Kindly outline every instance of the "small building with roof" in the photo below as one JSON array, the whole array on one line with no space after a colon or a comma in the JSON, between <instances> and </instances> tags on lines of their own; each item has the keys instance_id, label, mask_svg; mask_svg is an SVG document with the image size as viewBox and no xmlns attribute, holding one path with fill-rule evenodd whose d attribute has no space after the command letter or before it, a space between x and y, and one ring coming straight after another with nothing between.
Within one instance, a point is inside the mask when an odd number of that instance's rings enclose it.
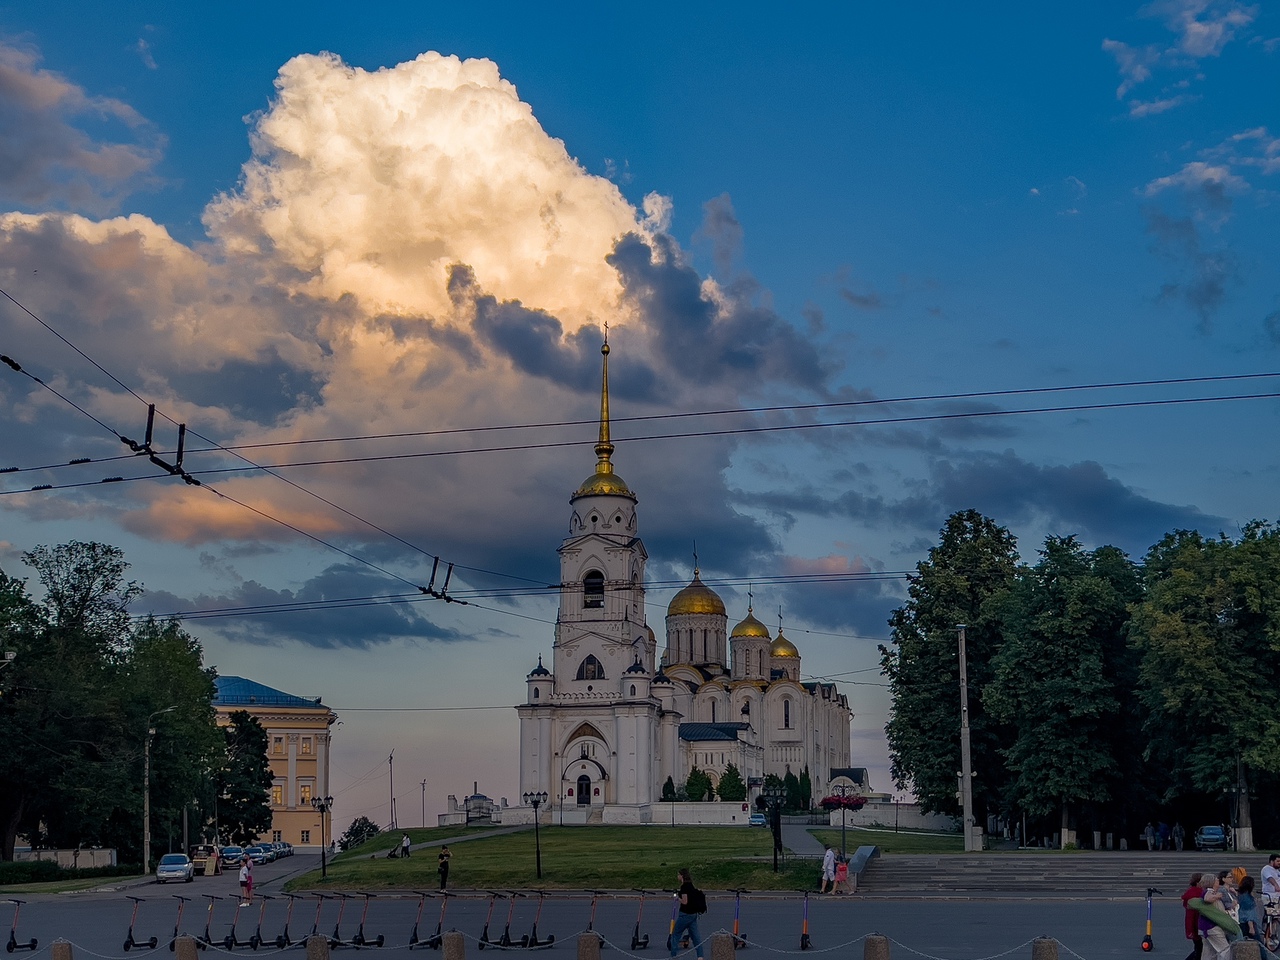
<instances>
[{"instance_id":1,"label":"small building with roof","mask_svg":"<svg viewBox=\"0 0 1280 960\"><path fill-rule=\"evenodd\" d=\"M601 409L596 469L571 496L568 536L560 545L560 600L550 667L540 657L526 677L526 701L517 707L520 723L520 794L547 793L543 816L565 822L652 822L667 777L682 785L695 765L710 775L714 786L732 763L755 796L765 776L808 771L818 798L835 770L851 766L850 712L847 698L831 683L802 681L800 649L779 630L775 636L749 609L732 630L723 598L703 582L695 560L692 580L671 598L665 617L666 649L659 654L657 637L647 623L645 605L646 550L638 532L637 496L614 470L609 428L608 343L603 345Z\"/></svg>"},{"instance_id":2,"label":"small building with roof","mask_svg":"<svg viewBox=\"0 0 1280 960\"><path fill-rule=\"evenodd\" d=\"M236 676L224 676L215 678L217 693L213 702L219 726L228 726L232 713L245 710L262 725L267 735L267 757L273 776L270 798L273 817L271 830L257 839L261 841L287 841L300 849L318 851L322 841L321 816L312 805L312 798L330 796L330 728L337 720L337 715L317 697L301 697L278 690L256 681ZM322 836L331 837L331 813L327 813Z\"/></svg>"}]
</instances>

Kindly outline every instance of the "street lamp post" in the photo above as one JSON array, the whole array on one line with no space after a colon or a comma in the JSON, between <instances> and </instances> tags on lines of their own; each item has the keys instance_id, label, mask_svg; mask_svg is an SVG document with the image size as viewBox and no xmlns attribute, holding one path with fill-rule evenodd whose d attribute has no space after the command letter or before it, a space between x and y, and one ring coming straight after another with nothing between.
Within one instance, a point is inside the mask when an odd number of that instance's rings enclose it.
<instances>
[{"instance_id":1,"label":"street lamp post","mask_svg":"<svg viewBox=\"0 0 1280 960\"><path fill-rule=\"evenodd\" d=\"M968 700L966 634L967 626L960 623L956 626L958 645L960 711L961 715L960 740L961 752L960 791L963 820L964 851L971 852L980 849L976 841L973 802L973 778Z\"/></svg>"},{"instance_id":2,"label":"street lamp post","mask_svg":"<svg viewBox=\"0 0 1280 960\"><path fill-rule=\"evenodd\" d=\"M421 782L422 792L422 825L425 830L426 826L425 817L425 789L428 781L424 778Z\"/></svg>"},{"instance_id":3,"label":"street lamp post","mask_svg":"<svg viewBox=\"0 0 1280 960\"><path fill-rule=\"evenodd\" d=\"M841 810L842 814L841 835L841 857L846 856L847 847L846 844L846 822L847 808L844 802L845 798L851 794L851 785L842 783L832 787L835 794L841 798Z\"/></svg>"},{"instance_id":4,"label":"street lamp post","mask_svg":"<svg viewBox=\"0 0 1280 960\"><path fill-rule=\"evenodd\" d=\"M770 820L773 837L773 871L778 873L778 855L781 848L781 806L782 800L785 795L785 788L780 782L771 784L766 784L762 790L762 794L765 798L770 809Z\"/></svg>"},{"instance_id":5,"label":"street lamp post","mask_svg":"<svg viewBox=\"0 0 1280 960\"><path fill-rule=\"evenodd\" d=\"M326 829L326 814L331 810L333 799L330 795L322 798L313 797L311 801L312 807L319 812L321 823L321 859L322 879L327 879L327 865L326 854L327 850Z\"/></svg>"},{"instance_id":6,"label":"street lamp post","mask_svg":"<svg viewBox=\"0 0 1280 960\"><path fill-rule=\"evenodd\" d=\"M541 792L531 792L523 794L524 801L533 807L534 815L536 859L536 876L539 881L542 877L539 828L539 807L548 799L548 794L544 791Z\"/></svg>"},{"instance_id":7,"label":"street lamp post","mask_svg":"<svg viewBox=\"0 0 1280 960\"><path fill-rule=\"evenodd\" d=\"M151 837L149 788L150 776L150 750L151 740L156 731L151 722L159 716L176 710L178 706L174 705L152 713L148 716L146 734L144 741L144 804L143 817L144 821L143 840L143 874L150 874Z\"/></svg>"}]
</instances>

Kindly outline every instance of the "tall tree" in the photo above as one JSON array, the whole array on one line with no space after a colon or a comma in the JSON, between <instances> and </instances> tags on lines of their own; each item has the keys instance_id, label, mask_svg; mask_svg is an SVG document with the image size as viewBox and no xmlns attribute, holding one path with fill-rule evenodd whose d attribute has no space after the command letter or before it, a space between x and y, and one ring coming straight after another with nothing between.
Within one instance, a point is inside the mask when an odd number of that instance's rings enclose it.
<instances>
[{"instance_id":1,"label":"tall tree","mask_svg":"<svg viewBox=\"0 0 1280 960\"><path fill-rule=\"evenodd\" d=\"M1134 736L1139 733L1128 695L1136 678L1136 664L1127 643L1128 607L1141 597L1141 579L1134 564L1116 547L1103 547L1087 553L1073 537L1048 537L1036 566L1022 569L1000 605L1005 640L994 660L994 677L984 691L987 710L1011 730L1011 744L1003 750L1011 778L1006 799L1008 805L1038 818L1060 810L1064 843L1071 828L1070 814L1082 803L1105 804L1135 772Z\"/></svg>"},{"instance_id":2,"label":"tall tree","mask_svg":"<svg viewBox=\"0 0 1280 960\"><path fill-rule=\"evenodd\" d=\"M974 781L975 816L979 825L1002 794L1006 779L1004 760L999 751L1006 744L1007 730L984 709L982 691L993 677L991 664L1000 647L1002 634L996 601L1011 587L1018 563L1016 540L1009 531L973 509L953 513L942 530L940 540L910 578L907 602L891 614L892 645L880 647L882 669L888 680L892 702L886 727L893 780L899 789L911 789L927 811L958 815L956 772L960 770L960 720L957 624L967 625L969 705Z\"/></svg>"},{"instance_id":3,"label":"tall tree","mask_svg":"<svg viewBox=\"0 0 1280 960\"><path fill-rule=\"evenodd\" d=\"M259 721L245 710L231 712L224 730L226 741L226 754L220 782L218 817L220 832L239 845L250 843L270 828L272 820L269 798L273 778L267 758L268 736Z\"/></svg>"},{"instance_id":4,"label":"tall tree","mask_svg":"<svg viewBox=\"0 0 1280 960\"><path fill-rule=\"evenodd\" d=\"M717 791L721 799L727 801L744 801L747 796L747 787L738 768L733 763L729 763L726 768L717 785Z\"/></svg>"},{"instance_id":5,"label":"tall tree","mask_svg":"<svg viewBox=\"0 0 1280 960\"><path fill-rule=\"evenodd\" d=\"M1146 559L1147 597L1135 610L1132 640L1142 657L1140 695L1151 712L1148 727L1151 755L1173 773L1168 795L1196 790L1217 797L1232 791L1239 799L1238 840L1243 850L1252 847L1251 784L1257 775L1280 775L1280 725L1274 707L1280 691L1280 529L1256 521L1247 525L1236 543L1224 536L1212 541L1188 530L1171 533L1151 549Z\"/></svg>"}]
</instances>

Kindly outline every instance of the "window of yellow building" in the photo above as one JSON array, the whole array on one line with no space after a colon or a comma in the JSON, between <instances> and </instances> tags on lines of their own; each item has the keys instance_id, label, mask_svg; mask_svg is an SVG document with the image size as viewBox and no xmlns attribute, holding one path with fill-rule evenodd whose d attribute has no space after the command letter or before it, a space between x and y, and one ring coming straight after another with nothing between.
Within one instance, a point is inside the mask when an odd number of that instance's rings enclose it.
<instances>
[{"instance_id":1,"label":"window of yellow building","mask_svg":"<svg viewBox=\"0 0 1280 960\"><path fill-rule=\"evenodd\" d=\"M300 804L309 804L312 797L312 784L300 784Z\"/></svg>"},{"instance_id":2,"label":"window of yellow building","mask_svg":"<svg viewBox=\"0 0 1280 960\"><path fill-rule=\"evenodd\" d=\"M282 785L273 785L271 791L271 804L278 806L283 805L283 789Z\"/></svg>"},{"instance_id":3,"label":"window of yellow building","mask_svg":"<svg viewBox=\"0 0 1280 960\"><path fill-rule=\"evenodd\" d=\"M303 737L301 740L301 751L302 755L312 755L312 737Z\"/></svg>"},{"instance_id":4,"label":"window of yellow building","mask_svg":"<svg viewBox=\"0 0 1280 960\"><path fill-rule=\"evenodd\" d=\"M280 736L275 736L272 741L272 753L276 755L284 755L284 738Z\"/></svg>"},{"instance_id":5,"label":"window of yellow building","mask_svg":"<svg viewBox=\"0 0 1280 960\"><path fill-rule=\"evenodd\" d=\"M300 842L303 844L310 844L310 830L302 830L300 836Z\"/></svg>"}]
</instances>

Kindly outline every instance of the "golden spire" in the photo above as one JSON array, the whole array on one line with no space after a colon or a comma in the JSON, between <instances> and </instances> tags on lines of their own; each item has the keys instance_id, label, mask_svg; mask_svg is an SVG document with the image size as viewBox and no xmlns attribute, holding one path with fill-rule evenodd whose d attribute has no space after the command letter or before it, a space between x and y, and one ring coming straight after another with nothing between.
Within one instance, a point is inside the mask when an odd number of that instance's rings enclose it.
<instances>
[{"instance_id":1,"label":"golden spire","mask_svg":"<svg viewBox=\"0 0 1280 960\"><path fill-rule=\"evenodd\" d=\"M597 456L596 470L575 493L574 497L593 495L620 495L635 500L635 496L622 479L615 474L611 459L614 448L610 438L609 410L608 361L610 350L607 339L608 328L606 323L604 343L601 348L602 358L602 380L599 435L594 449Z\"/></svg>"}]
</instances>

